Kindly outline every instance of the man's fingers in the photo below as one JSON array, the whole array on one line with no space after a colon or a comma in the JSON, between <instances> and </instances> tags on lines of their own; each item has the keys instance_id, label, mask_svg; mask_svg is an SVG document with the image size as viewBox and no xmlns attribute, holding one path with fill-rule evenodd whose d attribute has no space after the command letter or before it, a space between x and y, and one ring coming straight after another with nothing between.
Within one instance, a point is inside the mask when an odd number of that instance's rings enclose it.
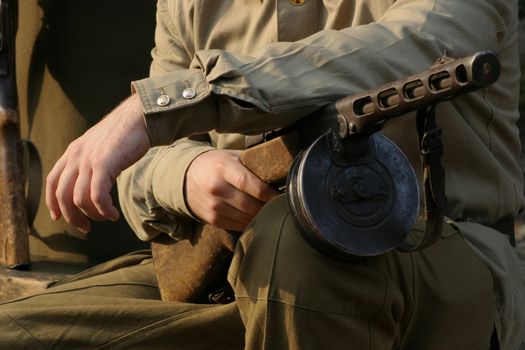
<instances>
[{"instance_id":1,"label":"man's fingers","mask_svg":"<svg viewBox=\"0 0 525 350\"><path fill-rule=\"evenodd\" d=\"M57 220L60 218L61 214L60 207L56 196L56 192L60 176L67 162L64 154L56 163L48 175L46 179L46 191L45 196L46 204L50 212L52 219Z\"/></svg>"},{"instance_id":2,"label":"man's fingers","mask_svg":"<svg viewBox=\"0 0 525 350\"><path fill-rule=\"evenodd\" d=\"M280 193L275 189L263 181L243 165L239 161L238 166L226 168L224 174L225 180L239 190L248 194L254 198L263 202L267 202Z\"/></svg>"},{"instance_id":3,"label":"man's fingers","mask_svg":"<svg viewBox=\"0 0 525 350\"><path fill-rule=\"evenodd\" d=\"M91 182L91 190L90 195L91 199L99 214L106 218L114 221L118 220L120 215L117 209L113 206L111 194L110 195L111 190L114 180L109 177L106 172L94 171L92 175Z\"/></svg>"},{"instance_id":4,"label":"man's fingers","mask_svg":"<svg viewBox=\"0 0 525 350\"><path fill-rule=\"evenodd\" d=\"M208 211L203 219L207 222L213 225L227 230L242 231L248 224L252 220L253 216L247 214L223 201L211 205L214 210Z\"/></svg>"},{"instance_id":5,"label":"man's fingers","mask_svg":"<svg viewBox=\"0 0 525 350\"><path fill-rule=\"evenodd\" d=\"M226 203L232 207L243 213L248 216L250 220L261 210L265 203L264 201L259 200L244 192L231 185L230 184L231 188L227 191L225 191L222 197ZM242 221L239 217L238 220Z\"/></svg>"},{"instance_id":6,"label":"man's fingers","mask_svg":"<svg viewBox=\"0 0 525 350\"><path fill-rule=\"evenodd\" d=\"M65 168L61 174L55 194L62 214L66 222L76 227L83 232L88 232L90 228L90 223L74 203L73 198L73 194L78 174L77 166L70 166Z\"/></svg>"},{"instance_id":7,"label":"man's fingers","mask_svg":"<svg viewBox=\"0 0 525 350\"><path fill-rule=\"evenodd\" d=\"M231 205L227 202L223 202L221 205L224 207L220 211L224 217L230 221L237 223L239 227L244 228L252 219L254 215L251 215L236 207Z\"/></svg>"},{"instance_id":8,"label":"man's fingers","mask_svg":"<svg viewBox=\"0 0 525 350\"><path fill-rule=\"evenodd\" d=\"M73 201L77 208L86 216L96 221L101 221L107 219L105 216L100 215L91 198L91 177L92 173L91 169L84 171L79 173L79 174L74 187Z\"/></svg>"}]
</instances>

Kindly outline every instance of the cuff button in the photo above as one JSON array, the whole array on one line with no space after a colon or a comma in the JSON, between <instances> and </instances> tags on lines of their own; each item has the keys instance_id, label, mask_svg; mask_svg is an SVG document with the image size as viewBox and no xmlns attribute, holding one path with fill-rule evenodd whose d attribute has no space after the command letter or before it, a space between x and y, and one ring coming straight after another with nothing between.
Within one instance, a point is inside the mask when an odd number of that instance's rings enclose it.
<instances>
[{"instance_id":1,"label":"cuff button","mask_svg":"<svg viewBox=\"0 0 525 350\"><path fill-rule=\"evenodd\" d=\"M168 95L162 94L164 95L159 96L157 100L157 105L162 107L167 106L170 102L171 99L170 98Z\"/></svg>"},{"instance_id":2,"label":"cuff button","mask_svg":"<svg viewBox=\"0 0 525 350\"><path fill-rule=\"evenodd\" d=\"M188 100L193 99L196 95L197 94L195 89L193 88L187 88L183 90L182 94L183 98L187 99Z\"/></svg>"}]
</instances>

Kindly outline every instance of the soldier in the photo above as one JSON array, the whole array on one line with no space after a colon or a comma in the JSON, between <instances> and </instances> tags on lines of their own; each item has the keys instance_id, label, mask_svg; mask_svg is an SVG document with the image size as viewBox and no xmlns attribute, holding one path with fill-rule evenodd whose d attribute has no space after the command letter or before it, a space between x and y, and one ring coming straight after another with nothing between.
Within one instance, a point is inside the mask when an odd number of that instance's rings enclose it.
<instances>
[{"instance_id":1,"label":"soldier","mask_svg":"<svg viewBox=\"0 0 525 350\"><path fill-rule=\"evenodd\" d=\"M139 236L147 240L165 233L179 239L193 220L206 221L227 229L244 230L227 277L235 292L235 302L223 305L206 305L159 302L151 259L146 252L132 254L94 268L42 294L2 305L2 341L9 345L53 347L130 348L266 348L475 349L494 348L517 349L525 337L524 270L507 236L491 227L507 221L523 208L522 176L518 165L517 88L516 1L339 1L291 0L267 1L163 1L158 1L156 45L149 78L132 83L134 94L69 147L48 176L46 201L54 219L61 217L87 232L90 220L116 219L119 215L108 193L117 176L131 165L119 181L127 218ZM285 126L340 98L426 68L446 51L449 56L462 57L481 50L495 50L502 61L501 77L494 86L441 105L437 111L447 150L443 160L447 173L448 217L438 242L422 251L407 253L392 251L359 263L340 262L320 254L304 241L289 215L285 196L279 196L240 166L232 149L238 148L240 137L234 133L257 133ZM417 140L413 117L390 122L383 131L402 148L417 170ZM188 139L183 137L211 132L208 137Z\"/></svg>"}]
</instances>

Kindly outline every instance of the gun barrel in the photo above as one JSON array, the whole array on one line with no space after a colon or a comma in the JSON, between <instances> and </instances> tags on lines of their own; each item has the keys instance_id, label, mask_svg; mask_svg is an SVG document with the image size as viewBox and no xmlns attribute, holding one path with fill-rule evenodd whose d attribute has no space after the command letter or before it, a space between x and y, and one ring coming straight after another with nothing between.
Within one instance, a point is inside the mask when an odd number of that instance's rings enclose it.
<instances>
[{"instance_id":1,"label":"gun barrel","mask_svg":"<svg viewBox=\"0 0 525 350\"><path fill-rule=\"evenodd\" d=\"M369 91L349 96L337 102L336 107L337 113L345 119L347 124L341 131L341 137L357 133L370 134L379 130L389 120L415 110L441 102L493 84L499 78L500 70L500 63L495 53L490 51L483 51L467 57L458 59L443 58L430 68L424 72L388 83Z\"/></svg>"}]
</instances>

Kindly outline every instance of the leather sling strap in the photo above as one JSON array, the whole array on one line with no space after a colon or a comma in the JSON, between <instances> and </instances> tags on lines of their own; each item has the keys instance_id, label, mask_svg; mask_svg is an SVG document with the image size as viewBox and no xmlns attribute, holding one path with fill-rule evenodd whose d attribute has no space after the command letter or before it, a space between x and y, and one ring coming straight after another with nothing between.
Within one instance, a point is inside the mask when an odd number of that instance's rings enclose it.
<instances>
[{"instance_id":1,"label":"leather sling strap","mask_svg":"<svg viewBox=\"0 0 525 350\"><path fill-rule=\"evenodd\" d=\"M398 249L404 251L413 251L422 249L431 245L437 241L441 235L443 223L444 214L447 203L447 199L445 193L445 182L444 169L442 165L441 160L443 153L443 145L441 139L441 129L436 125L435 106L419 109L416 116L416 125L419 138L420 156L423 173L424 208L423 214L426 225L425 232L422 238L416 243L412 243L404 242Z\"/></svg>"},{"instance_id":2,"label":"leather sling strap","mask_svg":"<svg viewBox=\"0 0 525 350\"><path fill-rule=\"evenodd\" d=\"M35 145L30 140L22 140L22 145L24 164L25 179L26 183L25 187L27 218L29 227L32 228L39 204L42 188L42 177L43 173L41 160Z\"/></svg>"},{"instance_id":3,"label":"leather sling strap","mask_svg":"<svg viewBox=\"0 0 525 350\"><path fill-rule=\"evenodd\" d=\"M440 238L443 222L444 214L447 203L447 199L445 193L445 173L441 161L443 154L443 145L441 139L441 129L436 125L435 105L427 109L425 108L417 110L416 121L416 125L419 137L420 151L420 156L423 172L424 208L424 217L426 224L425 232L423 237L416 245L405 243L398 248L403 251L413 251L422 249L431 245ZM510 216L501 219L494 224L484 224L506 235L512 246L516 246L514 227L514 217Z\"/></svg>"}]
</instances>

